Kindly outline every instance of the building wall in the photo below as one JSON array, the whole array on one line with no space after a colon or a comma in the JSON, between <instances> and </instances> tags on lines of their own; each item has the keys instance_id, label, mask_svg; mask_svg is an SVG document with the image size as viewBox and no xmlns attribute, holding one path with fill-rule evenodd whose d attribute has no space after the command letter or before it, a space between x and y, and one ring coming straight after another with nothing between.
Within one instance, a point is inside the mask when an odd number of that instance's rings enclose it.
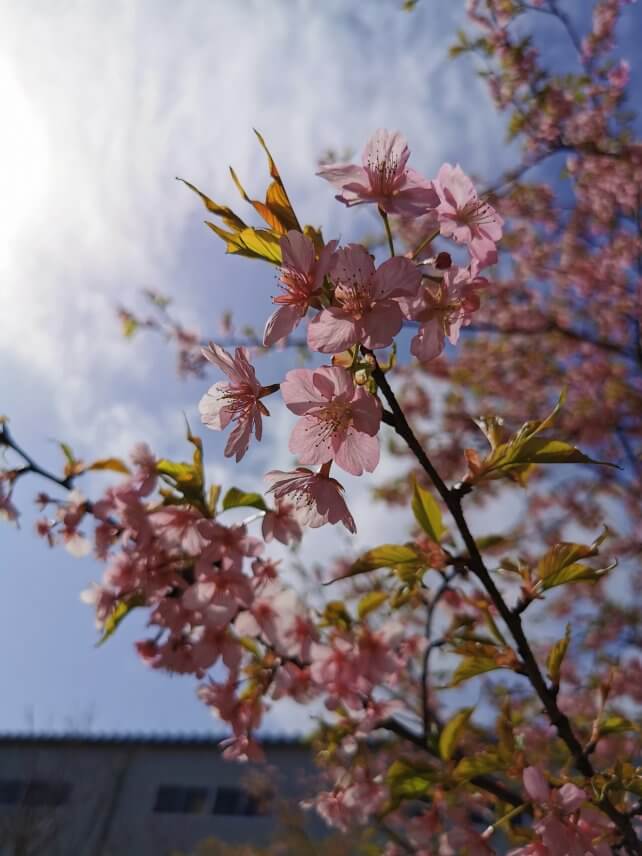
<instances>
[{"instance_id":1,"label":"building wall","mask_svg":"<svg viewBox=\"0 0 642 856\"><path fill-rule=\"evenodd\" d=\"M175 850L188 852L200 841L212 835L226 842L265 843L277 827L280 802L297 802L311 792L314 773L307 747L294 743L273 743L266 747L267 765L249 765L223 761L213 741L117 741L12 739L0 741L0 853L15 856L168 856ZM61 805L28 805L48 797L44 784L65 783L72 785L67 801ZM165 795L180 797L178 803L169 802L175 809L183 795L200 797L181 806L192 811L158 811L158 789L164 785L174 789ZM273 791L268 814L253 814L257 806L242 796L245 791L254 792L257 779L261 788ZM20 802L13 803L16 782L31 782L31 791L24 791ZM216 800L221 788L236 789L227 792L228 800ZM213 813L215 806L220 810L246 811L250 814ZM206 798L201 801L199 791L180 791L176 788L204 789Z\"/></svg>"}]
</instances>

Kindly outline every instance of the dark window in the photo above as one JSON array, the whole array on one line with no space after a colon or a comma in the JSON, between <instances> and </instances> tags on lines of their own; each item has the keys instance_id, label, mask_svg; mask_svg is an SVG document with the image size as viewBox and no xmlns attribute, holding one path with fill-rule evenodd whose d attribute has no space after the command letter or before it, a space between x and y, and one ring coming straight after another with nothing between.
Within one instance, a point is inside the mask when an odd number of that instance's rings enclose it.
<instances>
[{"instance_id":1,"label":"dark window","mask_svg":"<svg viewBox=\"0 0 642 856\"><path fill-rule=\"evenodd\" d=\"M179 813L200 814L204 812L208 794L207 789L198 787L185 787L169 785L163 785L158 788L153 812L162 813Z\"/></svg>"},{"instance_id":2,"label":"dark window","mask_svg":"<svg viewBox=\"0 0 642 856\"><path fill-rule=\"evenodd\" d=\"M0 780L0 804L10 805L19 803L21 801L25 786L22 782L15 780Z\"/></svg>"},{"instance_id":3,"label":"dark window","mask_svg":"<svg viewBox=\"0 0 642 856\"><path fill-rule=\"evenodd\" d=\"M258 800L252 795L243 789L236 787L225 786L217 788L212 814L229 815L237 815L252 816L265 813Z\"/></svg>"},{"instance_id":4,"label":"dark window","mask_svg":"<svg viewBox=\"0 0 642 856\"><path fill-rule=\"evenodd\" d=\"M68 802L71 792L71 785L67 782L38 780L25 781L13 780L0 780L0 804L20 804L32 807L58 807Z\"/></svg>"},{"instance_id":5,"label":"dark window","mask_svg":"<svg viewBox=\"0 0 642 856\"><path fill-rule=\"evenodd\" d=\"M35 807L39 806L58 807L68 802L71 791L71 784L64 782L56 782L35 780L28 783L25 790L23 801L25 805Z\"/></svg>"}]
</instances>

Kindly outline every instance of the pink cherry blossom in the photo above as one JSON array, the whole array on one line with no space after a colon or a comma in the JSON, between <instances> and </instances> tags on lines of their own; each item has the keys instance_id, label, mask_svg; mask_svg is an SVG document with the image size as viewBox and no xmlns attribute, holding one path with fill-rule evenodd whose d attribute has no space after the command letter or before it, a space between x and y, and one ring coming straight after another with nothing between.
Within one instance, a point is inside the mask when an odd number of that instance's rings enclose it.
<instances>
[{"instance_id":1,"label":"pink cherry blossom","mask_svg":"<svg viewBox=\"0 0 642 856\"><path fill-rule=\"evenodd\" d=\"M273 647L278 654L289 657L297 657L302 660L308 658L314 630L307 611L294 590L280 586L276 581L266 584L256 596L249 610L242 612L235 621L235 630L239 635L259 638Z\"/></svg>"},{"instance_id":2,"label":"pink cherry blossom","mask_svg":"<svg viewBox=\"0 0 642 856\"><path fill-rule=\"evenodd\" d=\"M419 288L421 276L415 264L408 259L400 257L390 258L376 270L373 259L363 246L353 244L338 251L331 277L334 288L332 304L320 312L310 323L308 330L308 343L311 348L326 353L337 353L359 343L369 348L381 348L389 346L401 328L403 319L397 298L414 295Z\"/></svg>"},{"instance_id":3,"label":"pink cherry blossom","mask_svg":"<svg viewBox=\"0 0 642 856\"><path fill-rule=\"evenodd\" d=\"M493 207L479 198L472 182L459 166L445 163L440 168L435 185L441 201L437 209L441 234L457 242L467 245L473 257L477 259L482 267L492 264L496 261L495 243L502 237L503 220Z\"/></svg>"},{"instance_id":4,"label":"pink cherry blossom","mask_svg":"<svg viewBox=\"0 0 642 856\"><path fill-rule=\"evenodd\" d=\"M199 411L204 424L214 430L224 430L231 421L236 422L225 447L225 456L235 456L237 462L241 460L248 448L251 435L253 431L258 442L262 438L262 416L266 416L270 413L260 400L265 391L257 379L254 368L249 361L247 348L237 347L234 358L218 345L213 343L201 353L229 377L230 383L220 382L212 386L199 402Z\"/></svg>"},{"instance_id":5,"label":"pink cherry blossom","mask_svg":"<svg viewBox=\"0 0 642 856\"><path fill-rule=\"evenodd\" d=\"M334 164L323 167L317 174L342 191L336 198L348 206L366 203L375 203L388 213L415 216L419 216L437 205L439 200L432 183L414 170L406 167L410 153L406 141L400 133L379 128L366 145L362 155L362 166L351 164Z\"/></svg>"},{"instance_id":6,"label":"pink cherry blossom","mask_svg":"<svg viewBox=\"0 0 642 856\"><path fill-rule=\"evenodd\" d=\"M422 362L427 362L438 356L444 350L446 339L453 345L457 343L462 326L469 325L472 315L480 306L478 290L488 284L486 279L477 275L479 265L474 259L469 268L462 268L454 265L445 270L436 270L441 277L440 281L430 281L424 285L414 298L399 300L405 316L420 323L420 328L412 341L410 351Z\"/></svg>"},{"instance_id":7,"label":"pink cherry blossom","mask_svg":"<svg viewBox=\"0 0 642 856\"><path fill-rule=\"evenodd\" d=\"M302 536L302 530L294 512L294 506L288 501L282 500L276 502L275 509L266 511L262 521L262 538L268 544L273 538L286 545L300 540Z\"/></svg>"},{"instance_id":8,"label":"pink cherry blossom","mask_svg":"<svg viewBox=\"0 0 642 856\"><path fill-rule=\"evenodd\" d=\"M135 445L130 454L131 459L136 468L136 472L134 478L134 485L141 496L147 496L154 490L157 480L156 459L147 443L142 442Z\"/></svg>"},{"instance_id":9,"label":"pink cherry blossom","mask_svg":"<svg viewBox=\"0 0 642 856\"><path fill-rule=\"evenodd\" d=\"M322 464L334 459L341 468L354 475L374 471L379 461L379 441L377 435L380 426L381 408L378 399L361 387L355 385L351 374L343 367L322 367L316 370L298 369L290 371L281 385L283 399L290 410L301 417L290 436L289 449L305 464Z\"/></svg>"},{"instance_id":10,"label":"pink cherry blossom","mask_svg":"<svg viewBox=\"0 0 642 856\"><path fill-rule=\"evenodd\" d=\"M556 856L561 853L582 856L611 856L612 850L604 840L610 831L609 820L598 813L582 807L587 800L585 791L572 783L566 783L558 789L551 788L539 767L529 766L523 772L524 786L528 796L546 813L533 825L539 839L526 847L511 851L510 856Z\"/></svg>"},{"instance_id":11,"label":"pink cherry blossom","mask_svg":"<svg viewBox=\"0 0 642 856\"><path fill-rule=\"evenodd\" d=\"M327 523L334 524L341 522L352 533L356 533L356 526L343 497L343 488L338 481L332 478L322 469L317 473L303 467L298 467L295 471L289 472L274 470L267 473L266 478L271 484L268 492L273 492L276 499L286 498L293 504L301 525L317 528Z\"/></svg>"},{"instance_id":12,"label":"pink cherry blossom","mask_svg":"<svg viewBox=\"0 0 642 856\"><path fill-rule=\"evenodd\" d=\"M551 789L542 771L538 767L530 766L523 770L523 779L524 787L529 797L534 801L542 804L547 803L550 797Z\"/></svg>"},{"instance_id":13,"label":"pink cherry blossom","mask_svg":"<svg viewBox=\"0 0 642 856\"><path fill-rule=\"evenodd\" d=\"M280 271L279 280L283 293L271 298L278 307L267 322L264 333L264 345L268 347L288 337L306 314L314 298L319 296L325 277L332 268L337 241L332 241L325 245L317 259L314 245L311 239L300 232L293 230L282 237L280 243L283 261Z\"/></svg>"}]
</instances>

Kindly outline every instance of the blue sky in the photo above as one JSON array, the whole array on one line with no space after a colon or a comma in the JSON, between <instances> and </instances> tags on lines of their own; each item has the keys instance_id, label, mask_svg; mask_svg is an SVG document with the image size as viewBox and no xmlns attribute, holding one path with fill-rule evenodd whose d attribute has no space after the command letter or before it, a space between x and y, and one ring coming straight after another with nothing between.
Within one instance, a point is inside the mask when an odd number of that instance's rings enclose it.
<instances>
[{"instance_id":1,"label":"blue sky","mask_svg":"<svg viewBox=\"0 0 642 856\"><path fill-rule=\"evenodd\" d=\"M251 129L261 129L276 159L301 219L323 226L326 237L354 238L374 224L368 210L348 211L334 202L329 186L314 176L317 155L328 147L360 149L375 127L400 128L410 142L413 166L432 176L443 160L460 161L466 170L492 180L514 161L504 142L503 123L495 114L468 61L448 62L447 48L464 19L463 4L424 0L413 15L401 13L398 0L352 4L343 0L201 1L188 4L142 0L18 4L0 0L0 89L4 116L0 221L6 241L0 251L0 412L10 416L14 435L46 466L57 466L56 438L68 441L80 457L125 453L135 441L146 438L159 455L182 454L185 412L196 427L197 403L208 383L176 379L173 354L159 342L143 336L125 344L114 317L115 303L135 304L141 287L158 288L173 297L183 319L214 331L223 309L260 326L269 313L273 271L255 262L224 257L222 244L203 226L200 204L173 176L185 176L218 200L242 208L226 170L230 163L254 195L265 188L265 162ZM99 730L204 730L213 726L207 712L194 696L194 681L149 671L135 657L131 642L141 636L141 620L133 615L109 644L96 650L93 615L77 596L102 570L92 559L75 560L62 550L51 551L32 535L31 498L45 483L22 481L17 497L25 512L21 529L0 527L0 683L0 729L64 728L90 721ZM209 472L226 484L256 485L266 468L291 464L285 445L289 417L277 409L262 446L249 453L240 471L222 457L222 439L208 432L205 446ZM400 534L401 517L370 509L366 485L349 483L350 499L360 530L357 547ZM306 541L304 556L341 551L346 545L339 535L325 532ZM626 41L632 46L642 21L639 8L630 12ZM278 378L279 361L262 361L259 374L266 383ZM293 726L295 714L268 719L272 731ZM381 478L393 471L394 462L384 461Z\"/></svg>"}]
</instances>

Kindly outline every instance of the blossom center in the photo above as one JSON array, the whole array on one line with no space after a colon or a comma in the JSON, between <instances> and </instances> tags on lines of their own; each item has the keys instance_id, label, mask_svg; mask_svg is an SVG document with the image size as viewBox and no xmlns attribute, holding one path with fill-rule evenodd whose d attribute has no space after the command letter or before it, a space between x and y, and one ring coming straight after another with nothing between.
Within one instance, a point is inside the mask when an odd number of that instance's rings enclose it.
<instances>
[{"instance_id":1,"label":"blossom center","mask_svg":"<svg viewBox=\"0 0 642 856\"><path fill-rule=\"evenodd\" d=\"M366 166L368 172L372 190L377 194L383 196L391 195L394 191L399 177L399 161L397 157L393 155L383 156L380 152L373 157L369 157Z\"/></svg>"},{"instance_id":2,"label":"blossom center","mask_svg":"<svg viewBox=\"0 0 642 856\"><path fill-rule=\"evenodd\" d=\"M359 319L372 309L373 300L369 288L362 283L355 280L353 282L341 283L335 288L334 296L343 310L355 319Z\"/></svg>"},{"instance_id":3,"label":"blossom center","mask_svg":"<svg viewBox=\"0 0 642 856\"><path fill-rule=\"evenodd\" d=\"M478 226L488 223L494 222L494 211L488 204L481 200L476 199L467 203L463 208L457 211L456 219L460 224Z\"/></svg>"},{"instance_id":4,"label":"blossom center","mask_svg":"<svg viewBox=\"0 0 642 856\"><path fill-rule=\"evenodd\" d=\"M257 402L257 396L255 390L250 386L246 384L230 384L225 390L221 390L220 398L224 400L226 409L232 412L235 417L243 416L253 409Z\"/></svg>"},{"instance_id":5,"label":"blossom center","mask_svg":"<svg viewBox=\"0 0 642 856\"><path fill-rule=\"evenodd\" d=\"M308 275L299 271L286 268L280 269L279 285L283 293L272 298L274 304L280 304L297 305L299 306L308 304L311 293L311 283Z\"/></svg>"}]
</instances>

